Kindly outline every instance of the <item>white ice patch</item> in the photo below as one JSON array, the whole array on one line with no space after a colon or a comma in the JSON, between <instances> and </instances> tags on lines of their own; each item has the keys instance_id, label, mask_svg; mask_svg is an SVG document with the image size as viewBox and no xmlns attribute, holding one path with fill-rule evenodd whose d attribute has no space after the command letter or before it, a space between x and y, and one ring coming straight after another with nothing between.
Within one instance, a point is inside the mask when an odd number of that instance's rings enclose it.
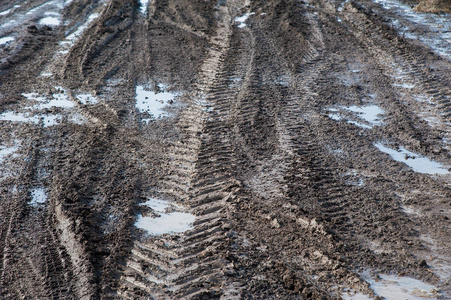
<instances>
[{"instance_id":1,"label":"white ice patch","mask_svg":"<svg viewBox=\"0 0 451 300\"><path fill-rule=\"evenodd\" d=\"M147 10L147 8L149 0L140 0L140 10L142 14L146 14Z\"/></svg>"},{"instance_id":2,"label":"white ice patch","mask_svg":"<svg viewBox=\"0 0 451 300\"><path fill-rule=\"evenodd\" d=\"M59 19L55 17L45 17L39 21L39 24L43 25L54 26L59 26L61 22L60 19Z\"/></svg>"},{"instance_id":3,"label":"white ice patch","mask_svg":"<svg viewBox=\"0 0 451 300\"><path fill-rule=\"evenodd\" d=\"M96 104L98 103L98 99L94 96L90 94L80 94L75 97L80 100L81 103L86 105L91 104Z\"/></svg>"},{"instance_id":4,"label":"white ice patch","mask_svg":"<svg viewBox=\"0 0 451 300\"><path fill-rule=\"evenodd\" d=\"M30 116L29 114L21 113L7 111L1 114L0 115L0 120L3 121L19 122L39 124L42 122L43 127L48 127L57 125L61 120L61 116L59 115L38 115Z\"/></svg>"},{"instance_id":5,"label":"white ice patch","mask_svg":"<svg viewBox=\"0 0 451 300\"><path fill-rule=\"evenodd\" d=\"M247 13L240 17L236 17L234 20L237 24L238 22L238 28L243 28L247 26L246 23L247 20L250 16L256 14L253 12L251 13Z\"/></svg>"},{"instance_id":6,"label":"white ice patch","mask_svg":"<svg viewBox=\"0 0 451 300\"><path fill-rule=\"evenodd\" d=\"M34 188L31 193L31 199L30 204L32 205L36 205L45 203L47 200L47 195L44 188Z\"/></svg>"},{"instance_id":7,"label":"white ice patch","mask_svg":"<svg viewBox=\"0 0 451 300\"><path fill-rule=\"evenodd\" d=\"M394 11L408 22L401 22L398 20L392 20L392 26L396 29L403 35L408 38L421 41L425 45L429 47L437 53L444 56L451 57L451 35L449 19L451 15L447 14L439 14L423 13L414 11L412 7L397 0L374 0L374 2L381 4L385 9Z\"/></svg>"},{"instance_id":8,"label":"white ice patch","mask_svg":"<svg viewBox=\"0 0 451 300\"><path fill-rule=\"evenodd\" d=\"M151 115L157 119L165 114L163 108L169 104L173 103L176 96L176 94L164 91L159 93L156 93L152 91L146 90L143 86L139 85L136 88L136 107L140 113L147 113Z\"/></svg>"},{"instance_id":9,"label":"white ice patch","mask_svg":"<svg viewBox=\"0 0 451 300\"><path fill-rule=\"evenodd\" d=\"M379 143L373 144L381 151L388 154L395 160L406 164L415 171L420 173L431 174L437 174L441 175L450 173L443 165L437 162L432 161L429 159L409 151L402 147L398 151L387 147Z\"/></svg>"},{"instance_id":10,"label":"white ice patch","mask_svg":"<svg viewBox=\"0 0 451 300\"><path fill-rule=\"evenodd\" d=\"M366 279L370 286L375 292L378 295L383 297L387 299L403 299L410 300L433 299L437 299L437 289L433 286L425 283L419 280L407 277L400 277L393 275L389 275L379 274L380 280L376 280L372 278Z\"/></svg>"},{"instance_id":11,"label":"white ice patch","mask_svg":"<svg viewBox=\"0 0 451 300\"><path fill-rule=\"evenodd\" d=\"M8 36L0 38L0 45L3 45L11 42L15 40L15 38L10 36Z\"/></svg>"},{"instance_id":12,"label":"white ice patch","mask_svg":"<svg viewBox=\"0 0 451 300\"><path fill-rule=\"evenodd\" d=\"M143 216L139 215L137 220L135 226L139 228L144 229L151 235L158 235L174 233L181 233L193 228L192 224L195 220L195 216L189 213L183 212L183 207L171 203L167 201L152 198L143 204L151 208L160 217Z\"/></svg>"},{"instance_id":13,"label":"white ice patch","mask_svg":"<svg viewBox=\"0 0 451 300\"><path fill-rule=\"evenodd\" d=\"M356 113L356 117L360 120L365 120L368 124L363 123L353 120L345 120L349 123L355 124L360 127L369 129L376 125L381 125L381 121L379 117L380 115L384 114L384 110L382 110L379 106L375 105L369 105L367 106L358 106L340 107L340 109L351 112ZM332 119L338 121L344 119L346 119L339 114L335 112L339 111L335 109L329 109L333 112L327 115Z\"/></svg>"}]
</instances>

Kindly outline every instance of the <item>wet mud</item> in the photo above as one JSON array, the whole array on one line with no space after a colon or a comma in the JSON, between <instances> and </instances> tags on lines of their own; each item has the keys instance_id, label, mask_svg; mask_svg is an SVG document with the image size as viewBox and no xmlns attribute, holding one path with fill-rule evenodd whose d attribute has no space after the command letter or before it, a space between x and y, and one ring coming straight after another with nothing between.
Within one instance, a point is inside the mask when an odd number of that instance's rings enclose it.
<instances>
[{"instance_id":1,"label":"wet mud","mask_svg":"<svg viewBox=\"0 0 451 300\"><path fill-rule=\"evenodd\" d=\"M0 299L385 299L451 299L451 78L451 54L443 49L447 30L417 21L422 6L441 5L439 1L403 1L407 8L378 0L228 1L13 0L0 2ZM443 12L429 20L450 18Z\"/></svg>"}]
</instances>

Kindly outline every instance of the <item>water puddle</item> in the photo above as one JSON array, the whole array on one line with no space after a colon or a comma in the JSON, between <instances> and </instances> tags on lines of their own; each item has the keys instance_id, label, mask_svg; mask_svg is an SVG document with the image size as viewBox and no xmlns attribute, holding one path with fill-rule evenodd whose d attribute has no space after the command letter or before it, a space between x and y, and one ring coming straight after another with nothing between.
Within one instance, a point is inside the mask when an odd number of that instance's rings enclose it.
<instances>
[{"instance_id":1,"label":"water puddle","mask_svg":"<svg viewBox=\"0 0 451 300\"><path fill-rule=\"evenodd\" d=\"M379 116L384 114L384 110L382 110L379 106L375 105L369 105L367 106L357 106L341 107L338 109L330 109L331 113L327 114L332 119L338 121L345 120L349 123L356 125L363 128L370 129L377 125L381 125L382 123ZM351 120L346 118L340 114L340 111L355 113L351 116L357 120Z\"/></svg>"},{"instance_id":2,"label":"water puddle","mask_svg":"<svg viewBox=\"0 0 451 300\"><path fill-rule=\"evenodd\" d=\"M247 13L240 17L236 17L234 20L234 22L238 23L237 26L239 28L243 28L247 26L246 22L251 15L255 15L255 13L253 12L251 13Z\"/></svg>"},{"instance_id":3,"label":"water puddle","mask_svg":"<svg viewBox=\"0 0 451 300\"><path fill-rule=\"evenodd\" d=\"M395 160L406 164L416 172L428 174L437 174L442 175L450 173L443 165L437 162L432 161L427 158L409 151L403 147L398 150L391 149L385 146L380 143L373 144L381 151L388 154Z\"/></svg>"},{"instance_id":4,"label":"water puddle","mask_svg":"<svg viewBox=\"0 0 451 300\"><path fill-rule=\"evenodd\" d=\"M193 228L192 224L195 220L195 216L189 213L184 212L183 207L174 204L167 201L152 198L142 205L149 207L153 212L155 216L147 216L139 215L135 225L137 227L145 230L152 235L158 235L184 232Z\"/></svg>"},{"instance_id":5,"label":"water puddle","mask_svg":"<svg viewBox=\"0 0 451 300\"><path fill-rule=\"evenodd\" d=\"M413 8L406 4L396 0L373 0L377 3L380 4L387 10L395 11L397 15L402 17L407 21L401 22L398 20L392 20L391 25L396 29L404 36L408 38L421 41L425 45L429 47L437 53L450 58L451 56L451 28L449 20L449 14L441 14L423 13L414 11Z\"/></svg>"},{"instance_id":6,"label":"water puddle","mask_svg":"<svg viewBox=\"0 0 451 300\"><path fill-rule=\"evenodd\" d=\"M34 188L31 192L31 199L30 203L33 207L34 206L41 204L44 204L47 200L47 195L44 188Z\"/></svg>"},{"instance_id":7,"label":"water puddle","mask_svg":"<svg viewBox=\"0 0 451 300\"><path fill-rule=\"evenodd\" d=\"M0 38L0 46L3 45L7 44L15 40L15 38L10 36L8 36Z\"/></svg>"},{"instance_id":8,"label":"water puddle","mask_svg":"<svg viewBox=\"0 0 451 300\"><path fill-rule=\"evenodd\" d=\"M141 13L145 15L146 14L149 0L140 0L140 9Z\"/></svg>"},{"instance_id":9,"label":"water puddle","mask_svg":"<svg viewBox=\"0 0 451 300\"><path fill-rule=\"evenodd\" d=\"M148 90L142 85L138 85L136 88L136 107L140 114L149 114L155 118L159 118L165 115L164 109L165 107L174 103L174 100L177 95L174 93L166 92L164 86L158 86L162 92L156 92Z\"/></svg>"}]
</instances>

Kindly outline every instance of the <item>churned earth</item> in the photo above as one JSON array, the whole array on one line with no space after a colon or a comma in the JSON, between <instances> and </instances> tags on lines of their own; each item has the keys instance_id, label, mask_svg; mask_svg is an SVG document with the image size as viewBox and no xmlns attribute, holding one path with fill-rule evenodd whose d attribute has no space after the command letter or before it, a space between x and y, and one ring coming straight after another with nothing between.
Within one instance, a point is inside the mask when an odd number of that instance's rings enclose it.
<instances>
[{"instance_id":1,"label":"churned earth","mask_svg":"<svg viewBox=\"0 0 451 300\"><path fill-rule=\"evenodd\" d=\"M9 0L0 2L0 299L451 299L451 26L448 1L336 0Z\"/></svg>"}]
</instances>

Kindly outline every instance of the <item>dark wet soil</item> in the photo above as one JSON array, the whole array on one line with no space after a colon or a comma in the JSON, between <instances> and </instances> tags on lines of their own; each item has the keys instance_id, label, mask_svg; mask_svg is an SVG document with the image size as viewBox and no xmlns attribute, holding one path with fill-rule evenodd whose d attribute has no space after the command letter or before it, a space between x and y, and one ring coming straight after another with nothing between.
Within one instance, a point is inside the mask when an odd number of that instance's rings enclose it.
<instances>
[{"instance_id":1,"label":"dark wet soil","mask_svg":"<svg viewBox=\"0 0 451 300\"><path fill-rule=\"evenodd\" d=\"M145 11L136 0L11 1L0 2L0 37L13 36L14 40L0 46L0 298L6 299L335 299L349 292L377 297L362 274L391 274L415 278L437 287L433 298L450 299L451 231L451 175L422 174L375 147L378 142L396 151L402 147L442 164L444 169L451 168L451 65L450 58L438 55L425 45L396 33L382 6L369 0L187 1L181 0L149 1ZM190 231L155 236L134 225L140 215L155 213L140 205L151 197L176 203L197 217ZM138 111L135 99L138 84L150 90L165 90L178 95L160 118ZM384 111L376 123L348 110L353 106L364 108L375 105ZM61 21L59 26L43 24L42 19L51 16ZM69 107L50 105L63 99L74 104ZM78 95L88 94L97 101L84 103ZM235 19L248 13L248 19L243 24ZM437 1L423 1L422 5L441 4Z\"/></svg>"}]
</instances>

